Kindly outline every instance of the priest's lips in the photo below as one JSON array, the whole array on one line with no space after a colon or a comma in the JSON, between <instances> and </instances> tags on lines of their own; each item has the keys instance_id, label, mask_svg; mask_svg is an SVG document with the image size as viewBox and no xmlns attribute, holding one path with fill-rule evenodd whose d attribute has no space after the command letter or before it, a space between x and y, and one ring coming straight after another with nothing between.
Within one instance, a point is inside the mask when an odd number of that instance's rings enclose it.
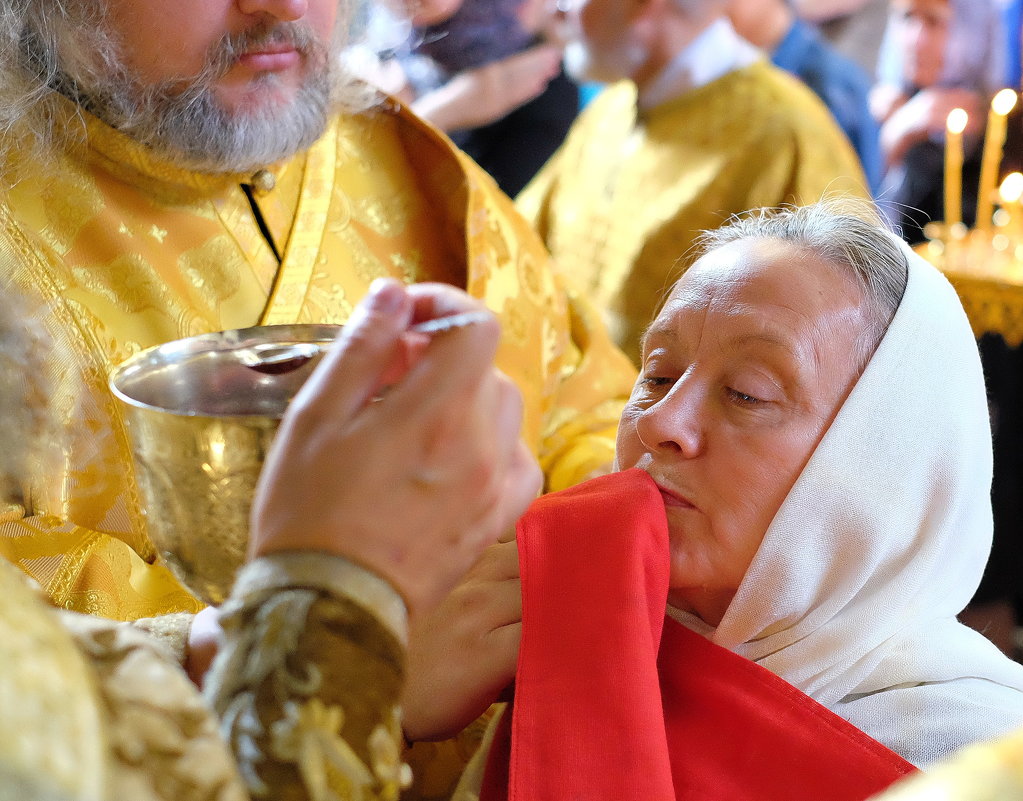
<instances>
[{"instance_id":1,"label":"priest's lips","mask_svg":"<svg viewBox=\"0 0 1023 801\"><path fill-rule=\"evenodd\" d=\"M302 58L301 52L293 45L285 43L264 45L256 49L245 52L238 59L238 63L256 72L273 72L286 70L299 64Z\"/></svg>"},{"instance_id":2,"label":"priest's lips","mask_svg":"<svg viewBox=\"0 0 1023 801\"><path fill-rule=\"evenodd\" d=\"M695 505L682 495L668 488L655 481L666 508L695 509Z\"/></svg>"}]
</instances>

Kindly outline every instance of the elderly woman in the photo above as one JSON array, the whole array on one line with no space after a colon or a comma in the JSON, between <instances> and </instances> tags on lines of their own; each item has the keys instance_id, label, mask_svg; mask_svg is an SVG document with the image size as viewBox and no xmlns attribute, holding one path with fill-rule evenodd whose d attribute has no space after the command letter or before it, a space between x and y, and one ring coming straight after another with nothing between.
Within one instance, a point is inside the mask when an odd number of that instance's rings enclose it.
<instances>
[{"instance_id":1,"label":"elderly woman","mask_svg":"<svg viewBox=\"0 0 1023 801\"><path fill-rule=\"evenodd\" d=\"M500 687L515 673L513 712L505 715L485 773L485 796L549 797L543 787L600 795L711 798L863 798L900 775L972 743L1023 726L1023 669L956 618L980 580L991 542L991 449L983 382L975 343L957 297L945 278L875 223L818 206L745 219L706 236L703 254L679 280L644 338L642 370L620 425L618 473L542 501L519 523L517 551L498 544L446 607L447 648L474 648L472 663L452 679L475 690ZM434 717L424 722L412 692L407 725L418 735L457 721L436 711L445 680L427 671ZM842 770L866 755L871 780L854 788ZM821 767L809 791L787 767L803 760L800 770ZM521 561L521 612L506 588ZM452 704L459 724L480 709ZM415 635L420 647L438 628ZM820 794L830 778L836 792Z\"/></svg>"}]
</instances>

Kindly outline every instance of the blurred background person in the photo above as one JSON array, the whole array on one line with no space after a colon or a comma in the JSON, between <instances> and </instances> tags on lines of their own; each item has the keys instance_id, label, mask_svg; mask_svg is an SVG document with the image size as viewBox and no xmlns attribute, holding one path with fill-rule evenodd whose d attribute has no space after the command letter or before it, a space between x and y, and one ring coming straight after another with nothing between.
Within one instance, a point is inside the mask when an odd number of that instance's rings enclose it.
<instances>
[{"instance_id":1,"label":"blurred background person","mask_svg":"<svg viewBox=\"0 0 1023 801\"><path fill-rule=\"evenodd\" d=\"M888 24L879 56L878 81L870 93L871 110L881 125L881 143L886 169L880 200L887 215L909 243L922 242L925 222L943 219L945 126L948 113L956 107L965 109L970 117L966 133L967 149L963 170L963 214L965 223L972 226L976 205L982 134L990 98L1004 83L1004 38L999 10L993 0L893 0Z\"/></svg>"},{"instance_id":2,"label":"blurred background person","mask_svg":"<svg viewBox=\"0 0 1023 801\"><path fill-rule=\"evenodd\" d=\"M878 126L869 109L868 98L871 83L866 73L855 63L841 54L830 45L807 23L799 18L788 0L730 0L729 17L739 35L766 52L774 65L795 75L817 94L828 108L856 150L872 193L876 194L880 187L882 168Z\"/></svg>"},{"instance_id":3,"label":"blurred background person","mask_svg":"<svg viewBox=\"0 0 1023 801\"><path fill-rule=\"evenodd\" d=\"M1006 85L1010 87L1019 87L1023 78L1023 0L1000 0L1003 4L1003 18L1007 44L1006 67Z\"/></svg>"},{"instance_id":4,"label":"blurred background person","mask_svg":"<svg viewBox=\"0 0 1023 801\"><path fill-rule=\"evenodd\" d=\"M698 230L720 227L730 216L753 208L812 203L828 193L870 196L857 155L820 99L797 79L768 63L761 53L737 34L727 18L726 0L573 0L567 6L564 25L566 67L573 78L611 83L578 116L563 145L515 201L528 220L532 221L561 269L581 285L604 312L612 337L638 363L640 336L677 274L676 262L691 246Z\"/></svg>"},{"instance_id":5,"label":"blurred background person","mask_svg":"<svg viewBox=\"0 0 1023 801\"><path fill-rule=\"evenodd\" d=\"M427 10L433 12L416 31L416 42L408 63L418 97L412 106L420 115L450 132L455 142L496 180L499 186L512 197L520 191L561 144L578 111L579 91L561 68L561 46L546 40L547 0L461 0L453 12L436 10L443 5L451 6L451 0L428 0L420 3L416 18L423 19ZM481 85L478 92L459 86L463 82L471 83L474 75Z\"/></svg>"},{"instance_id":6,"label":"blurred background person","mask_svg":"<svg viewBox=\"0 0 1023 801\"><path fill-rule=\"evenodd\" d=\"M489 173L509 196L517 193L557 149L578 111L579 97L577 86L561 70L561 46L547 39L548 0L420 0L407 11L378 9L375 16L391 21L377 24L383 35L378 45L384 56L371 78L381 87L409 103L416 113L450 135L455 143Z\"/></svg>"},{"instance_id":7,"label":"blurred background person","mask_svg":"<svg viewBox=\"0 0 1023 801\"><path fill-rule=\"evenodd\" d=\"M859 64L866 74L875 75L878 53L888 14L889 0L792 0L793 5L800 17L817 26L823 36L840 52Z\"/></svg>"}]
</instances>

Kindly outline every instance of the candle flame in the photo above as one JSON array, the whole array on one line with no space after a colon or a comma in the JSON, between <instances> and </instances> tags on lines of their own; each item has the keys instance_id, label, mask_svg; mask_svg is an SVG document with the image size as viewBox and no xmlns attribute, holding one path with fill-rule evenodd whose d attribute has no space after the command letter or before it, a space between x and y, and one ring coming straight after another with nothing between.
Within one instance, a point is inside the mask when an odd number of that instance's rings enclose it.
<instances>
[{"instance_id":1,"label":"candle flame","mask_svg":"<svg viewBox=\"0 0 1023 801\"><path fill-rule=\"evenodd\" d=\"M968 122L968 114L963 108L955 108L947 115L946 125L949 132L955 134L962 134L966 127Z\"/></svg>"},{"instance_id":2,"label":"candle flame","mask_svg":"<svg viewBox=\"0 0 1023 801\"><path fill-rule=\"evenodd\" d=\"M1007 175L1003 181L999 189L999 194L1004 204L1018 202L1023 195L1023 173L1018 172L1014 172Z\"/></svg>"},{"instance_id":3,"label":"candle flame","mask_svg":"<svg viewBox=\"0 0 1023 801\"><path fill-rule=\"evenodd\" d=\"M994 97L991 102L991 109L997 114L1004 116L1008 114L1014 107L1017 101L1017 95L1014 90L1006 88L999 91Z\"/></svg>"}]
</instances>

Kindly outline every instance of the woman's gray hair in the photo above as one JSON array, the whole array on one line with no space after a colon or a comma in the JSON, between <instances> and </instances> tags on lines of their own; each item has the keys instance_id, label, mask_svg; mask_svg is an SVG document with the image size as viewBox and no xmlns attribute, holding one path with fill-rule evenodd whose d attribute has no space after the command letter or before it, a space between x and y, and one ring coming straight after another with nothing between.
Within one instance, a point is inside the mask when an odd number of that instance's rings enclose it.
<instances>
[{"instance_id":1,"label":"woman's gray hair","mask_svg":"<svg viewBox=\"0 0 1023 801\"><path fill-rule=\"evenodd\" d=\"M862 291L870 325L858 343L860 368L866 365L887 329L902 299L908 281L908 263L901 243L872 205L864 201L830 199L806 206L756 210L733 218L724 227L704 232L698 239L696 257L729 243L745 239L768 239L782 241L796 248L813 254L834 267L850 275Z\"/></svg>"}]
</instances>

